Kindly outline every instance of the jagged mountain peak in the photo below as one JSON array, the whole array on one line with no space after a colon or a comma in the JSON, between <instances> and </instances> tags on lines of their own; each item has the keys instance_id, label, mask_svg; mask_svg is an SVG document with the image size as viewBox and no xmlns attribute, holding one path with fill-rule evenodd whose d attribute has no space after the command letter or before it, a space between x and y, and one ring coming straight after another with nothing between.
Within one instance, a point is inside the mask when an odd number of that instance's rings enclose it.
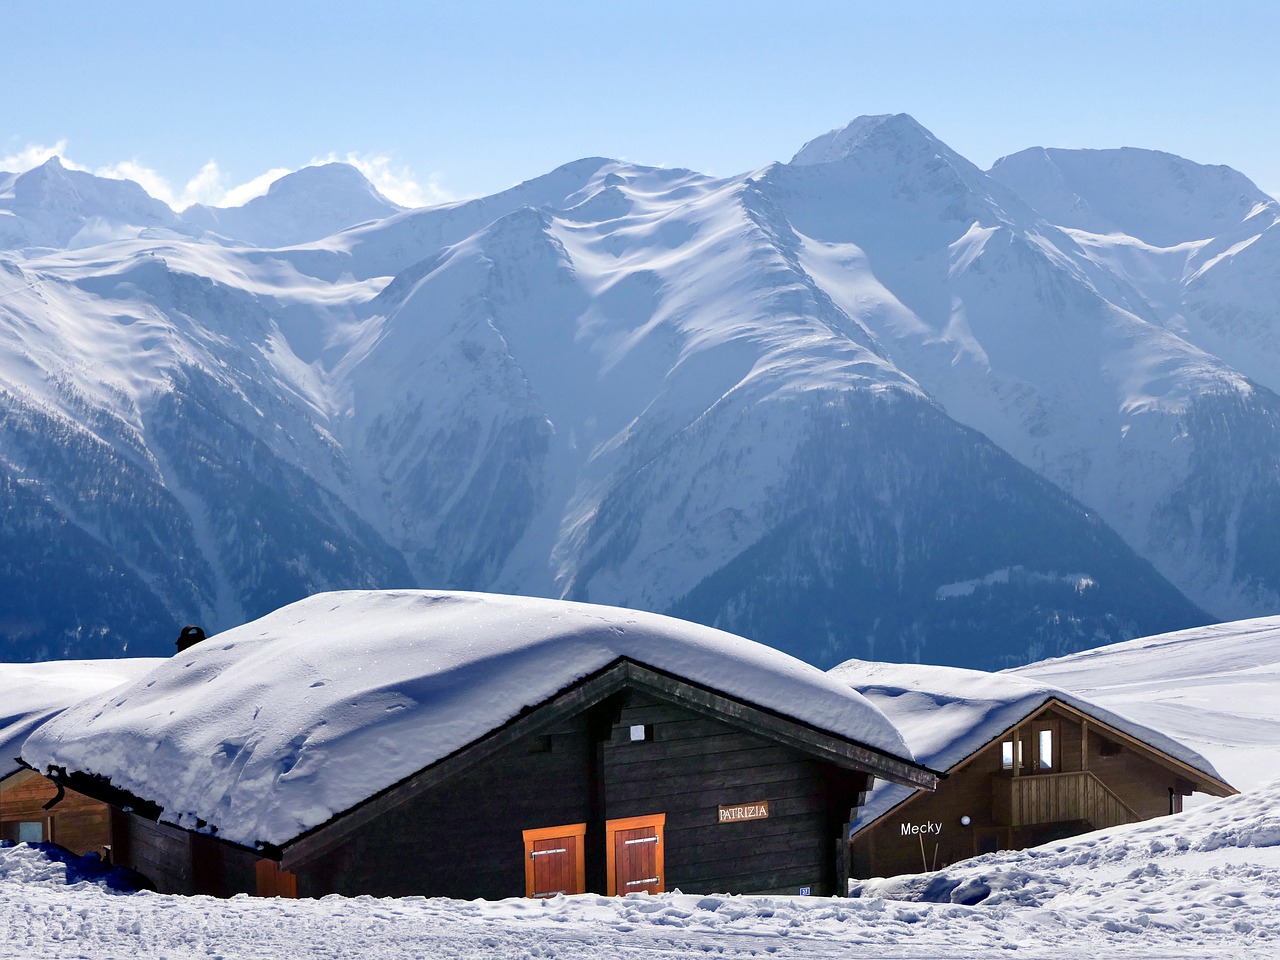
<instances>
[{"instance_id":1,"label":"jagged mountain peak","mask_svg":"<svg viewBox=\"0 0 1280 960\"><path fill-rule=\"evenodd\" d=\"M306 267L329 276L346 271L359 278L396 275L435 255L441 249L460 242L521 207L546 208L576 220L608 219L629 211L640 197L678 198L698 196L719 180L684 168L648 167L608 158L589 157L566 163L544 174L488 196L410 210L347 230L320 243Z\"/></svg>"},{"instance_id":2,"label":"jagged mountain peak","mask_svg":"<svg viewBox=\"0 0 1280 960\"><path fill-rule=\"evenodd\" d=\"M65 173L67 169L59 156L55 155L47 159L44 163L32 168L23 175L47 176L61 172Z\"/></svg>"},{"instance_id":3,"label":"jagged mountain peak","mask_svg":"<svg viewBox=\"0 0 1280 960\"><path fill-rule=\"evenodd\" d=\"M604 168L619 166L622 162L613 158L598 156L593 156L579 159L562 164L543 176L552 178L558 174L579 175L591 176Z\"/></svg>"},{"instance_id":4,"label":"jagged mountain peak","mask_svg":"<svg viewBox=\"0 0 1280 960\"><path fill-rule=\"evenodd\" d=\"M823 198L816 220L859 218L867 216L899 219L906 208L913 208L912 222L899 225L906 234L933 230L915 221L918 214L950 223L944 234L958 226L962 231L975 221L987 224L1019 222L1029 225L1035 215L1013 191L991 178L907 114L863 116L806 144L788 164L776 164L766 169L763 179L787 184L787 192L838 193L846 202L835 204ZM807 225L816 225L814 216L800 215Z\"/></svg>"},{"instance_id":5,"label":"jagged mountain peak","mask_svg":"<svg viewBox=\"0 0 1280 960\"><path fill-rule=\"evenodd\" d=\"M1124 234L1161 248L1218 236L1250 216L1259 207L1277 204L1240 172L1226 166L1200 164L1166 152L1129 147L1110 149L1067 149L1035 147L998 159L988 174L1014 191L1048 220L1056 224L1099 234Z\"/></svg>"},{"instance_id":6,"label":"jagged mountain peak","mask_svg":"<svg viewBox=\"0 0 1280 960\"><path fill-rule=\"evenodd\" d=\"M789 162L796 165L812 165L837 162L859 153L881 151L888 147L898 151L905 147L909 149L924 149L952 154L951 150L911 116L905 113L860 116L843 127L834 129L806 143Z\"/></svg>"},{"instance_id":7,"label":"jagged mountain peak","mask_svg":"<svg viewBox=\"0 0 1280 960\"><path fill-rule=\"evenodd\" d=\"M27 170L7 175L13 177L15 183L20 182L30 185L48 182L55 179L65 181L70 170L57 155L51 157L41 164ZM91 177L94 175L79 171L74 171L86 177Z\"/></svg>"},{"instance_id":8,"label":"jagged mountain peak","mask_svg":"<svg viewBox=\"0 0 1280 960\"><path fill-rule=\"evenodd\" d=\"M947 146L907 114L864 117L809 142L790 163L775 164L762 171L756 181L765 192L772 192L794 229L818 242L855 243L889 270L910 266L929 250L933 255L959 240L972 226L1036 228L1034 212L1015 194ZM919 288L919 278L898 277L910 295Z\"/></svg>"}]
</instances>

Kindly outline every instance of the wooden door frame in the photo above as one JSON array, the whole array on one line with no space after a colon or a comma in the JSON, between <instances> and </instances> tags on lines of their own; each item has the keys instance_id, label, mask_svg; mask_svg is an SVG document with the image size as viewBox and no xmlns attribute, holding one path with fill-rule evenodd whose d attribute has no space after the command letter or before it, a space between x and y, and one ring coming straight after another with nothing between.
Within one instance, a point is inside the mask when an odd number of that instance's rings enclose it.
<instances>
[{"instance_id":1,"label":"wooden door frame","mask_svg":"<svg viewBox=\"0 0 1280 960\"><path fill-rule=\"evenodd\" d=\"M651 827L655 829L658 840L655 852L655 867L659 880L660 893L666 889L665 859L665 813L606 820L606 848L607 896L618 896L617 885L615 843L617 831Z\"/></svg>"},{"instance_id":2,"label":"wooden door frame","mask_svg":"<svg viewBox=\"0 0 1280 960\"><path fill-rule=\"evenodd\" d=\"M576 893L586 893L585 870L585 844L586 822L549 827L528 829L522 831L524 846L524 858L526 889L525 896L532 897L535 891L534 874L533 844L537 841L572 837L577 839L575 857L575 876L577 888Z\"/></svg>"}]
</instances>

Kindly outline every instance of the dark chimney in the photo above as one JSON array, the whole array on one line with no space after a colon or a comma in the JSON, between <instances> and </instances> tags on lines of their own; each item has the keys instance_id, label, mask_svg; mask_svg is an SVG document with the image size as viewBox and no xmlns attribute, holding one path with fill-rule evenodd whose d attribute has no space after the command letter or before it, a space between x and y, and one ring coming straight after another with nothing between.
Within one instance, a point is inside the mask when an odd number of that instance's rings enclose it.
<instances>
[{"instance_id":1,"label":"dark chimney","mask_svg":"<svg viewBox=\"0 0 1280 960\"><path fill-rule=\"evenodd\" d=\"M201 627L192 625L188 625L183 628L176 643L179 652L182 652L206 638L205 633Z\"/></svg>"}]
</instances>

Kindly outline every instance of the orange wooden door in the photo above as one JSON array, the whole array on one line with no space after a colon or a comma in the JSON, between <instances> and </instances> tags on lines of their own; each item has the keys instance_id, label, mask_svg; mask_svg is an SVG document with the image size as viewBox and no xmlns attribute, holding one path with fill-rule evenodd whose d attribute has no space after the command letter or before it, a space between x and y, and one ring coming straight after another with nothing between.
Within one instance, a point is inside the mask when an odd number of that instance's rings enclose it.
<instances>
[{"instance_id":1,"label":"orange wooden door","mask_svg":"<svg viewBox=\"0 0 1280 960\"><path fill-rule=\"evenodd\" d=\"M297 898L297 878L294 873L280 868L279 864L269 859L259 859L256 865L256 896L264 897Z\"/></svg>"},{"instance_id":2,"label":"orange wooden door","mask_svg":"<svg viewBox=\"0 0 1280 960\"><path fill-rule=\"evenodd\" d=\"M585 823L555 827L524 830L526 896L537 898L566 894L585 893L585 866L584 849Z\"/></svg>"},{"instance_id":3,"label":"orange wooden door","mask_svg":"<svg viewBox=\"0 0 1280 960\"><path fill-rule=\"evenodd\" d=\"M665 813L607 821L606 825L608 869L608 892L610 896L641 892L657 893L665 890L664 851L664 838Z\"/></svg>"}]
</instances>

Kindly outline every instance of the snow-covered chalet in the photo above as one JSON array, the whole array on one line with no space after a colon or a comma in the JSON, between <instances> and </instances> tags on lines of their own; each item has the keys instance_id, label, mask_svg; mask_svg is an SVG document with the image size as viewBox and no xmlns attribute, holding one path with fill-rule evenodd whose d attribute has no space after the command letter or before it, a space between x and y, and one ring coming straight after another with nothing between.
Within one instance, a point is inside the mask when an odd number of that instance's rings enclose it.
<instances>
[{"instance_id":1,"label":"snow-covered chalet","mask_svg":"<svg viewBox=\"0 0 1280 960\"><path fill-rule=\"evenodd\" d=\"M1222 797L1237 793L1202 755L1167 736L1055 686L1019 677L948 667L849 660L828 672L878 706L899 728L919 761L945 774L934 793L887 781L876 785L850 825L848 859L851 876L861 878L928 871L981 853L1028 847L1085 832L1181 811L1183 798L1196 791Z\"/></svg>"},{"instance_id":2,"label":"snow-covered chalet","mask_svg":"<svg viewBox=\"0 0 1280 960\"><path fill-rule=\"evenodd\" d=\"M111 804L111 844L116 862L139 871L165 893L443 895L462 898L657 891L835 893L847 872L840 841L873 779L912 791L934 787L935 774L915 761L893 723L847 684L777 650L716 630L657 615L570 602L448 592L365 592L323 593L198 643L129 685L86 700L43 723L23 745L23 759L62 786Z\"/></svg>"}]
</instances>

